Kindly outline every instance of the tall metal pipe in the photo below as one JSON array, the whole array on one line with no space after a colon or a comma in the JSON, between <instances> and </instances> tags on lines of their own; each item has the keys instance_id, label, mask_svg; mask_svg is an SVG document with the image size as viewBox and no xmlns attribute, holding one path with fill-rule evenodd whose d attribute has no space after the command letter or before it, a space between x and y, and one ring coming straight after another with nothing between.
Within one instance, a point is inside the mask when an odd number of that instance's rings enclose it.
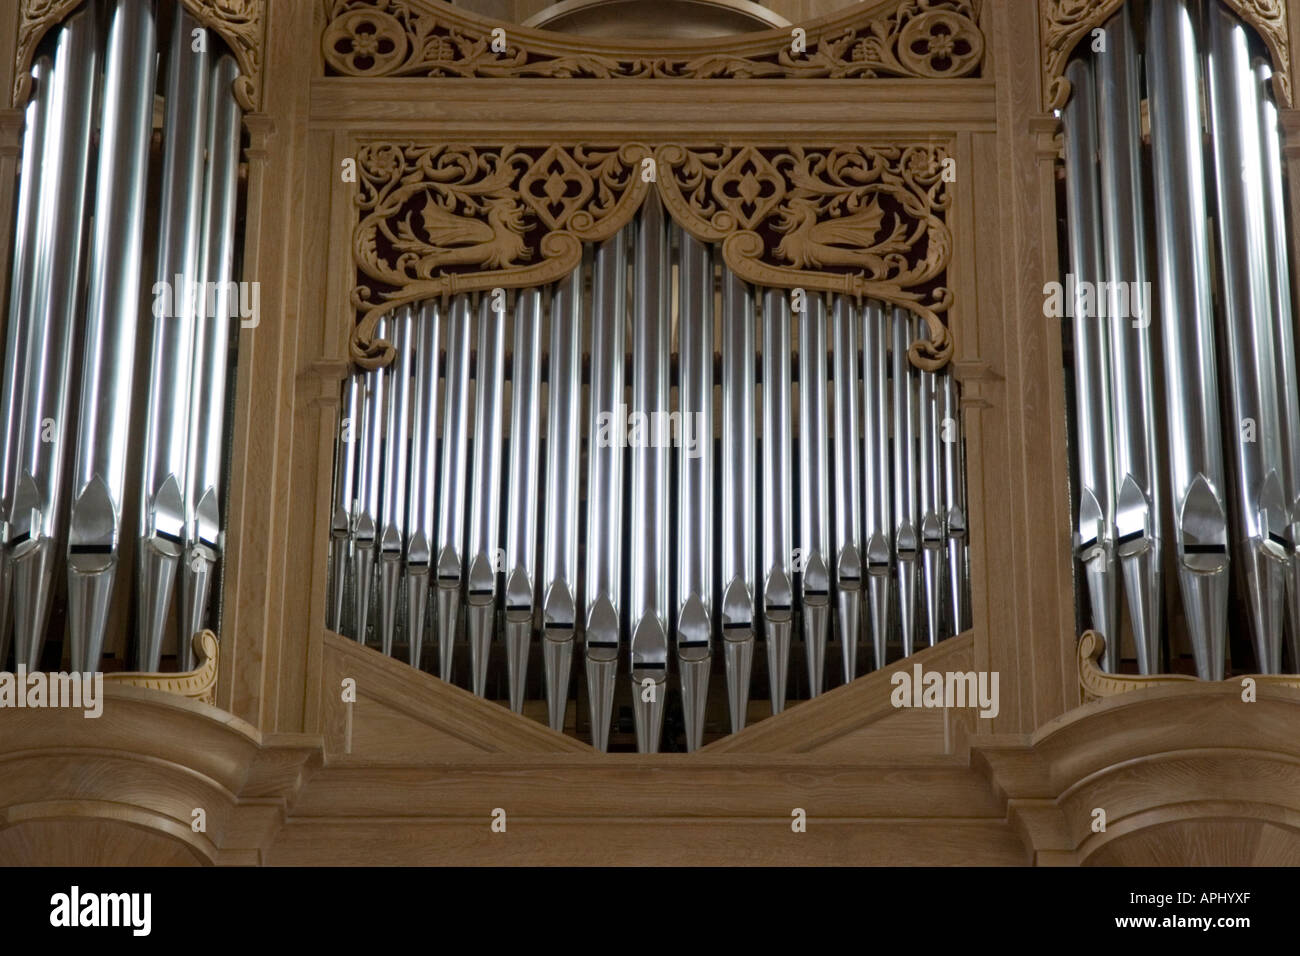
<instances>
[{"instance_id":1,"label":"tall metal pipe","mask_svg":"<svg viewBox=\"0 0 1300 956\"><path fill-rule=\"evenodd\" d=\"M893 426L893 472L891 485L893 493L893 529L898 595L900 633L904 656L910 656L915 649L917 568L921 544L918 525L917 440L915 368L909 361L908 349L912 340L912 314L900 307L894 307L892 320L891 381Z\"/></svg>"},{"instance_id":2,"label":"tall metal pipe","mask_svg":"<svg viewBox=\"0 0 1300 956\"><path fill-rule=\"evenodd\" d=\"M1079 476L1079 507L1075 540L1076 556L1084 568L1089 591L1093 627L1107 637L1103 668L1114 672L1119 660L1117 569L1114 552L1113 444L1111 423L1109 330L1103 317L1109 309L1095 292L1103 275L1102 237L1099 220L1100 188L1097 159L1096 89L1091 61L1076 59L1066 68L1073 94L1062 115L1065 128L1066 180L1071 271L1066 282L1075 352L1076 440Z\"/></svg>"},{"instance_id":3,"label":"tall metal pipe","mask_svg":"<svg viewBox=\"0 0 1300 956\"><path fill-rule=\"evenodd\" d=\"M762 400L763 404L762 479L762 551L763 607L772 711L780 714L785 703L793 612L793 542L791 448L791 341L789 300L782 290L766 289L763 296L762 333Z\"/></svg>"},{"instance_id":4,"label":"tall metal pipe","mask_svg":"<svg viewBox=\"0 0 1300 956\"><path fill-rule=\"evenodd\" d=\"M722 594L721 609L728 694L732 732L737 732L745 727L755 635L756 569L755 529L757 475L755 469L756 435L756 374L755 305L752 288L724 265L722 269L722 433L721 460L725 469L722 479L721 552Z\"/></svg>"},{"instance_id":5,"label":"tall metal pipe","mask_svg":"<svg viewBox=\"0 0 1300 956\"><path fill-rule=\"evenodd\" d=\"M944 524L942 461L940 453L940 399L936 373L921 369L915 375L917 391L918 477L918 501L920 521L922 605L925 611L927 645L934 646L941 639L943 580L945 566L946 532ZM925 335L925 322L917 319L917 335Z\"/></svg>"},{"instance_id":6,"label":"tall metal pipe","mask_svg":"<svg viewBox=\"0 0 1300 956\"><path fill-rule=\"evenodd\" d=\"M945 525L948 539L947 546L948 570L947 582L949 618L952 634L960 634L968 628L967 605L969 599L967 581L967 526L964 445L956 382L950 370L939 376L939 387L942 397L941 441L943 462Z\"/></svg>"},{"instance_id":7,"label":"tall metal pipe","mask_svg":"<svg viewBox=\"0 0 1300 956\"><path fill-rule=\"evenodd\" d=\"M668 438L670 402L669 368L671 317L668 284L670 263L664 214L658 195L652 190L638 216L634 257L634 284L632 334L632 372L629 438L631 479L629 550L632 702L639 752L657 752L661 735L667 672L668 632L668 509L670 450Z\"/></svg>"},{"instance_id":8,"label":"tall metal pipe","mask_svg":"<svg viewBox=\"0 0 1300 956\"><path fill-rule=\"evenodd\" d=\"M862 415L864 426L863 473L863 529L874 665L877 669L885 667L891 616L891 577L893 546L890 423L889 349L891 316L880 302L869 299L862 308L862 341L863 363Z\"/></svg>"},{"instance_id":9,"label":"tall metal pipe","mask_svg":"<svg viewBox=\"0 0 1300 956\"><path fill-rule=\"evenodd\" d=\"M1268 271L1274 316L1274 348L1278 364L1279 422L1281 429L1284 503L1289 512L1287 536L1291 545L1291 565L1288 583L1288 612L1292 671L1300 671L1300 550L1300 458L1300 388L1297 378L1291 287L1291 276L1281 159L1282 155L1278 111L1271 95L1273 72L1268 58L1258 57L1254 64L1258 100L1263 172L1263 207L1268 218L1266 237L1271 266Z\"/></svg>"},{"instance_id":10,"label":"tall metal pipe","mask_svg":"<svg viewBox=\"0 0 1300 956\"><path fill-rule=\"evenodd\" d=\"M529 288L518 291L515 308L510 423L510 453L507 476L508 513L505 552L505 605L509 702L514 713L522 712L534 618L536 586L538 582L536 552L541 432L540 427L541 370L543 349L543 321L541 289Z\"/></svg>"},{"instance_id":11,"label":"tall metal pipe","mask_svg":"<svg viewBox=\"0 0 1300 956\"><path fill-rule=\"evenodd\" d=\"M407 534L408 488L407 484L413 379L415 321L414 306L407 305L396 310L391 317L390 333L395 352L394 358L384 373L387 378L382 466L382 487L376 557L379 565L379 632L381 652L391 657L399 617L403 563Z\"/></svg>"},{"instance_id":12,"label":"tall metal pipe","mask_svg":"<svg viewBox=\"0 0 1300 956\"><path fill-rule=\"evenodd\" d=\"M28 343L36 321L35 281L43 253L40 230L42 181L48 123L52 109L54 86L54 61L48 56L40 56L32 66L34 95L25 108L20 184L14 240L13 265L3 373L0 383L0 669L6 668L12 631L10 614L11 572L9 543L14 489L20 451L26 386L24 368Z\"/></svg>"},{"instance_id":13,"label":"tall metal pipe","mask_svg":"<svg viewBox=\"0 0 1300 956\"><path fill-rule=\"evenodd\" d=\"M415 376L412 424L413 443L410 462L408 535L406 565L408 660L412 667L420 667L429 614L429 600L437 534L438 477L439 367L442 306L436 299L421 304L415 347Z\"/></svg>"},{"instance_id":14,"label":"tall metal pipe","mask_svg":"<svg viewBox=\"0 0 1300 956\"><path fill-rule=\"evenodd\" d=\"M210 65L206 46L195 52L190 37L198 22L178 7L166 56L164 146L149 377L149 393L145 424L137 560L138 647L141 670L157 671L176 577L184 543L185 515L184 498L188 445L190 379L201 252ZM183 652L191 635L181 635L177 648Z\"/></svg>"},{"instance_id":15,"label":"tall metal pipe","mask_svg":"<svg viewBox=\"0 0 1300 956\"><path fill-rule=\"evenodd\" d=\"M73 670L93 671L100 657L120 548L142 258L149 144L153 113L155 46L154 10L152 0L116 0L109 9L93 233L90 240L85 339L68 548L69 630Z\"/></svg>"},{"instance_id":16,"label":"tall metal pipe","mask_svg":"<svg viewBox=\"0 0 1300 956\"><path fill-rule=\"evenodd\" d=\"M825 657L829 626L831 547L829 529L828 462L827 445L829 434L827 407L828 376L827 355L827 320L825 299L817 293L803 296L807 307L799 316L799 395L800 435L799 440L800 576L804 634L811 697L819 696L824 686Z\"/></svg>"},{"instance_id":17,"label":"tall metal pipe","mask_svg":"<svg viewBox=\"0 0 1300 956\"><path fill-rule=\"evenodd\" d=\"M586 672L593 746L604 752L608 746L621 633L620 610L622 603L624 431L627 423L624 389L627 317L627 248L632 226L628 226L596 248L593 265L593 288L587 506L587 543L585 641Z\"/></svg>"},{"instance_id":18,"label":"tall metal pipe","mask_svg":"<svg viewBox=\"0 0 1300 956\"><path fill-rule=\"evenodd\" d=\"M856 653L860 630L862 571L861 531L862 497L859 438L860 430L860 392L858 386L859 327L858 312L852 299L838 294L832 304L833 405L834 423L833 451L834 539L835 586L843 662L843 683L851 682L856 676Z\"/></svg>"},{"instance_id":19,"label":"tall metal pipe","mask_svg":"<svg viewBox=\"0 0 1300 956\"><path fill-rule=\"evenodd\" d=\"M478 697L485 694L488 659L494 627L497 575L505 561L498 553L500 545L500 494L503 468L502 429L506 337L505 299L493 293L480 296L479 311L474 439L471 478L472 497L466 569L467 617L471 659L471 688Z\"/></svg>"},{"instance_id":20,"label":"tall metal pipe","mask_svg":"<svg viewBox=\"0 0 1300 956\"><path fill-rule=\"evenodd\" d=\"M1233 517L1238 556L1244 566L1248 615L1259 672L1269 674L1280 673L1286 580L1290 575L1289 508L1283 492L1284 470L1274 329L1281 317L1275 315L1269 273L1276 263L1268 248L1272 226L1265 202L1263 149L1260 131L1260 90L1252 67L1246 26L1225 7L1215 2L1209 11L1207 71L1218 199L1219 263L1222 277L1223 323L1231 372L1228 387L1232 414L1229 445L1234 451L1237 505Z\"/></svg>"},{"instance_id":21,"label":"tall metal pipe","mask_svg":"<svg viewBox=\"0 0 1300 956\"><path fill-rule=\"evenodd\" d=\"M201 272L208 288L196 326L191 390L189 431L186 557L181 572L181 608L180 657L184 670L194 666L190 645L192 634L203 628L213 570L221 552L221 512L228 362L230 355L230 321L242 311L245 294L235 282L236 223L241 125L241 114L233 89L240 72L232 56L221 56L213 69L208 139L209 164L205 195L204 233Z\"/></svg>"},{"instance_id":22,"label":"tall metal pipe","mask_svg":"<svg viewBox=\"0 0 1300 956\"><path fill-rule=\"evenodd\" d=\"M20 374L25 397L20 411L22 424L15 434L18 444L8 543L12 574L13 628L16 664L39 668L52 592L56 546L63 524L62 479L72 431L68 405L74 348L83 304L79 291L85 266L82 255L96 86L101 62L96 9L86 8L69 18L60 29L49 79L49 109L42 139L40 185L30 291L32 312ZM86 653L73 655L74 670L85 670Z\"/></svg>"},{"instance_id":23,"label":"tall metal pipe","mask_svg":"<svg viewBox=\"0 0 1300 956\"><path fill-rule=\"evenodd\" d=\"M711 656L713 624L713 466L713 379L714 297L713 264L710 246L674 225L679 244L679 408L677 568L678 574L676 636L688 752L702 746Z\"/></svg>"},{"instance_id":24,"label":"tall metal pipe","mask_svg":"<svg viewBox=\"0 0 1300 956\"><path fill-rule=\"evenodd\" d=\"M364 646L368 637L377 554L383 483L383 450L389 374L381 367L364 372L365 385L361 398L360 439L356 511L351 543L354 602L353 638ZM381 316L376 332L391 341L391 315Z\"/></svg>"},{"instance_id":25,"label":"tall metal pipe","mask_svg":"<svg viewBox=\"0 0 1300 956\"><path fill-rule=\"evenodd\" d=\"M435 563L437 583L437 620L440 676L445 681L452 681L454 642L459 614L465 542L464 523L468 500L467 483L469 424L469 409L473 399L471 371L472 313L468 295L458 295L452 301L447 335L442 452L438 505L439 525Z\"/></svg>"},{"instance_id":26,"label":"tall metal pipe","mask_svg":"<svg viewBox=\"0 0 1300 956\"><path fill-rule=\"evenodd\" d=\"M1157 248L1163 310L1171 319L1162 328L1172 494L1180 585L1198 673L1204 680L1223 678L1228 582L1227 522L1224 503L1225 471L1218 426L1218 400L1201 119L1201 84L1195 11L1201 6L1185 0L1150 0L1146 63L1153 150Z\"/></svg>"},{"instance_id":27,"label":"tall metal pipe","mask_svg":"<svg viewBox=\"0 0 1300 956\"><path fill-rule=\"evenodd\" d=\"M1130 7L1126 5L1106 26L1107 43L1096 58L1102 228L1107 296L1115 493L1115 550L1122 574L1140 673L1159 673L1161 666L1163 516L1157 468L1158 458L1152 361L1150 282L1147 264L1148 236L1145 208L1139 52Z\"/></svg>"},{"instance_id":28,"label":"tall metal pipe","mask_svg":"<svg viewBox=\"0 0 1300 956\"><path fill-rule=\"evenodd\" d=\"M361 424L362 398L364 391L364 377L361 372L349 372L343 387L343 396L336 447L334 499L331 521L331 595L327 626L338 633L344 633L346 599L350 590L348 576L351 560L351 538L356 520L358 448Z\"/></svg>"},{"instance_id":29,"label":"tall metal pipe","mask_svg":"<svg viewBox=\"0 0 1300 956\"><path fill-rule=\"evenodd\" d=\"M574 636L577 622L578 578L579 488L582 370L582 273L580 266L554 286L551 304L551 334L548 371L548 409L544 514L543 592L544 664L549 713L553 728L562 725L568 694Z\"/></svg>"}]
</instances>

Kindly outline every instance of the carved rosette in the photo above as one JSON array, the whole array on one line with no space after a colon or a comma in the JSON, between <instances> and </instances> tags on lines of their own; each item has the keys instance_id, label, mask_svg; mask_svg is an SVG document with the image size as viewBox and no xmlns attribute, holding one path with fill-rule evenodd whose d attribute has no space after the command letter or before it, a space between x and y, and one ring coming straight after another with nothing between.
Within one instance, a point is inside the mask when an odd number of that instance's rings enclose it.
<instances>
[{"instance_id":1,"label":"carved rosette","mask_svg":"<svg viewBox=\"0 0 1300 956\"><path fill-rule=\"evenodd\" d=\"M1045 107L1050 110L1063 108L1069 96L1070 84L1064 73L1069 57L1081 40L1112 17L1126 0L1039 0L1040 22ZM1286 0L1223 0L1261 35L1272 57L1276 95L1281 106L1290 108L1292 101L1289 41Z\"/></svg>"},{"instance_id":2,"label":"carved rosette","mask_svg":"<svg viewBox=\"0 0 1300 956\"><path fill-rule=\"evenodd\" d=\"M873 298L912 310L926 320L929 336L912 344L911 360L921 368L938 369L952 357L951 335L939 316L952 304L944 279L954 245L944 217L951 199L944 180L946 148L929 143L880 146L790 147L648 147L640 144L538 148L400 145L378 142L362 146L357 158L359 219L352 248L358 275L351 301L362 315L351 340L351 357L360 367L375 368L392 360L392 346L375 336L380 316L400 305L461 292L545 285L564 277L580 263L583 243L604 241L629 222L654 182L670 215L699 240L720 244L728 266L745 280L772 288L801 288Z\"/></svg>"},{"instance_id":3,"label":"carved rosette","mask_svg":"<svg viewBox=\"0 0 1300 956\"><path fill-rule=\"evenodd\" d=\"M1094 631L1086 631L1078 643L1079 678L1084 703L1136 690L1158 686L1196 684L1202 683L1196 676L1170 674L1148 675L1113 674L1103 671L1098 664L1105 648L1105 637ZM1248 675L1259 686L1283 686L1300 688L1300 675ZM1245 677L1232 677L1223 682L1238 686Z\"/></svg>"},{"instance_id":4,"label":"carved rosette","mask_svg":"<svg viewBox=\"0 0 1300 956\"><path fill-rule=\"evenodd\" d=\"M325 0L328 22L322 38L322 51L328 72L342 76L670 78L958 78L978 75L986 47L978 24L979 0L886 0L807 24L807 50L794 54L789 30L770 30L734 40L709 40L669 49L653 43L617 43L495 23L438 0ZM493 29L505 30L505 40L493 48Z\"/></svg>"},{"instance_id":5,"label":"carved rosette","mask_svg":"<svg viewBox=\"0 0 1300 956\"><path fill-rule=\"evenodd\" d=\"M259 109L262 77L266 0L180 0L198 22L223 38L238 61L240 74L235 83L235 98L243 109L250 112ZM35 51L46 34L81 4L84 0L21 0L13 104L18 107L30 97L30 68Z\"/></svg>"}]
</instances>

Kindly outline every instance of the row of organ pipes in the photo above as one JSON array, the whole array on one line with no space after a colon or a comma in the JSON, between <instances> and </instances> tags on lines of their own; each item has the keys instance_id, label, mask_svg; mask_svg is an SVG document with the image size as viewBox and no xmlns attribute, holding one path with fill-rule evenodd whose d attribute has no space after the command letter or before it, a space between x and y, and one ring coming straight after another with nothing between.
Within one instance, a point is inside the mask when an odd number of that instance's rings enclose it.
<instances>
[{"instance_id":1,"label":"row of organ pipes","mask_svg":"<svg viewBox=\"0 0 1300 956\"><path fill-rule=\"evenodd\" d=\"M113 618L114 591L134 597L132 648L138 669L158 671L167 635L175 632L179 669L194 667L190 637L208 622L212 578L221 552L222 477L232 312L239 306L234 277L241 115L232 90L239 74L235 61L179 5L148 0L89 0L54 29L32 66L32 97L26 108L0 407L0 665L5 667L11 642L17 665L40 669L54 604L63 606L67 628L65 649L76 671L97 671ZM151 163L156 101L161 97L161 154ZM146 207L154 189L159 196L156 229Z\"/></svg>"},{"instance_id":2,"label":"row of organ pipes","mask_svg":"<svg viewBox=\"0 0 1300 956\"><path fill-rule=\"evenodd\" d=\"M671 656L679 679L685 747L696 750L703 740L712 661L723 650L731 731L745 727L755 645L765 644L772 712L786 704L792 635L802 633L812 696L826 686L826 654L832 627L841 636L843 681L857 676L859 635L869 640L879 668L894 637L905 655L968 627L966 508L957 391L951 374L922 372L908 361L908 348L926 329L914 314L873 301L751 287L731 273L716 250L675 226L652 194L632 224L588 252L583 265L549 289L492 290L398 307L382 317L378 333L396 349L388 367L350 373L343 386L335 472L329 627L390 654L404 637L409 663L418 668L435 634L440 678L451 682L459 626L469 646L469 688L484 697L492 641L505 642L509 707L522 712L534 636L540 643L549 725L563 730L576 650L585 679L593 745L607 750L619 675L629 678L637 750L654 753L661 745Z\"/></svg>"},{"instance_id":3,"label":"row of organ pipes","mask_svg":"<svg viewBox=\"0 0 1300 956\"><path fill-rule=\"evenodd\" d=\"M1300 562L1295 551L1300 514L1300 417L1278 113L1271 90L1272 64L1261 43L1221 0L1149 0L1125 5L1103 28L1102 42L1076 55L1066 70L1072 89L1064 111L1069 289L1075 289L1073 316L1077 513L1076 544L1092 626L1107 638L1103 665L1113 672L1120 664L1122 592L1141 674L1162 672L1166 626L1164 571L1174 570L1197 675L1206 680L1224 678L1231 594L1244 606L1257 673L1281 672L1284 631L1290 630L1291 669L1300 668ZM1149 117L1149 149L1144 142L1143 104Z\"/></svg>"}]
</instances>

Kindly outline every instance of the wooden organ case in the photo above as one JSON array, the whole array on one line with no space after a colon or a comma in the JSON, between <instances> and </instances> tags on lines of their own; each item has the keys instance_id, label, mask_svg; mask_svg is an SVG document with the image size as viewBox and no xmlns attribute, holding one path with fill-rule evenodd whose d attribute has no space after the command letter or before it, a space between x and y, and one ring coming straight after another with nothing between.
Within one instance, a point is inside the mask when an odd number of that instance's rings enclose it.
<instances>
[{"instance_id":1,"label":"wooden organ case","mask_svg":"<svg viewBox=\"0 0 1300 956\"><path fill-rule=\"evenodd\" d=\"M103 713L0 706L0 862L80 864L1285 864L1300 857L1300 679L1243 664L1226 681L1135 670L1129 630L1107 664L1076 551L1075 353L1067 320L1046 315L1043 290L1069 271L1063 179L1071 58L1124 7L1116 0L866 0L784 26L776 12L744 33L688 39L626 39L495 20L441 0L157 0L221 39L240 117L238 276L260 288L260 320L234 332L219 574L189 662L104 665ZM14 260L33 66L80 3L22 0L0 12L0 215L5 263ZM640 411L697 411L707 421L704 477L684 453L627 448L608 486L593 480L597 396ZM1300 114L1293 109L1300 16L1279 0L1212 0L1243 22L1272 69L1284 179L1300 183ZM925 676L996 675L994 707L928 704ZM123 573L104 653L120 661L144 625ZM872 500L872 474L899 478L899 436L912 433L915 501ZM49 670L77 669L72 643L50 633L42 659ZM600 618L601 554L614 569L613 618ZM420 494L412 459L422 459L431 508L407 507ZM1300 193L1292 187L1286 221L1296 251ZM604 539L598 490L619 495ZM627 334L606 355L599 331L615 323ZM875 556L870 529L876 503L887 542ZM879 594L912 610L874 619ZM478 389L474 403L454 400L460 375ZM902 508L912 515L910 552L897 534ZM727 566L749 587L737 612ZM423 520L428 555L412 558ZM944 474L960 485L958 516ZM737 419L746 448L731 457Z\"/></svg>"}]
</instances>

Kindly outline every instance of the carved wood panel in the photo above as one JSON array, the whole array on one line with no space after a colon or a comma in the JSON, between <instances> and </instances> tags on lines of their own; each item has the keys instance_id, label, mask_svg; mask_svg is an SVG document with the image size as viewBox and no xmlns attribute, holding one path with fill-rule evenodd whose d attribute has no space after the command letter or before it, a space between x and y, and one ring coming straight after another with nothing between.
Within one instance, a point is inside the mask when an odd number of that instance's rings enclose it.
<instances>
[{"instance_id":1,"label":"carved wood panel","mask_svg":"<svg viewBox=\"0 0 1300 956\"><path fill-rule=\"evenodd\" d=\"M546 285L571 272L580 263L583 243L604 241L631 220L653 183L672 217L702 241L720 243L727 265L745 280L763 286L807 289L874 298L912 310L926 321L929 337L913 343L909 356L920 368L941 368L952 355L951 335L940 317L953 303L944 281L954 243L944 217L951 201L947 180L949 146L921 142L885 145L685 147L673 144L526 148L369 143L357 155L358 217L352 248L357 274L351 301L362 316L352 336L351 353L356 364L372 369L392 358L390 343L375 337L379 316L402 304L466 291Z\"/></svg>"},{"instance_id":2,"label":"carved wood panel","mask_svg":"<svg viewBox=\"0 0 1300 956\"><path fill-rule=\"evenodd\" d=\"M790 30L775 30L729 38L716 38L670 47L654 42L610 41L495 23L438 0L325 0L328 22L322 38L322 52L328 73L341 76L675 78L711 79L794 78L858 79L879 77L952 78L978 76L986 47L978 25L980 0L888 0L806 24L806 50L794 52ZM494 48L493 29L504 31Z\"/></svg>"}]
</instances>

